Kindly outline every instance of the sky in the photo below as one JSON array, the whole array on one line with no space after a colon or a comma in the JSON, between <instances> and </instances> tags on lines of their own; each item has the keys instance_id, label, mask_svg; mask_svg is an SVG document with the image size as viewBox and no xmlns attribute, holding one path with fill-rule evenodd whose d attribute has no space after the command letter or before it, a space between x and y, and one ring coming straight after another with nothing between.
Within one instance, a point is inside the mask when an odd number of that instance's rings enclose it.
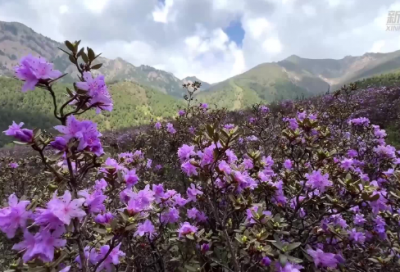
<instances>
[{"instance_id":1,"label":"sky","mask_svg":"<svg viewBox=\"0 0 400 272\"><path fill-rule=\"evenodd\" d=\"M357 56L369 52L390 52L400 49L400 31L386 31L388 11L400 11L400 0L0 0L0 21L17 21L48 37L61 42L65 40L82 40L83 44L91 47L97 52L102 52L104 57L113 58L120 57L137 66L144 64L173 73L177 77L195 76L204 81L215 83L244 72L262 63L282 60L292 54L307 58L334 58L339 59L349 55Z\"/></svg>"}]
</instances>

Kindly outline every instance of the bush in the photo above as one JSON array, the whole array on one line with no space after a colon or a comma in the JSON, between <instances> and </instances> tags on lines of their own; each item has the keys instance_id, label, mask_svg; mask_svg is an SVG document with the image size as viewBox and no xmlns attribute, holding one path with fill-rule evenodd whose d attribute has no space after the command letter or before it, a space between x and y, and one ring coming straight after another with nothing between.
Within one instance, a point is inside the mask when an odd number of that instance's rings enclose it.
<instances>
[{"instance_id":1,"label":"bush","mask_svg":"<svg viewBox=\"0 0 400 272\"><path fill-rule=\"evenodd\" d=\"M378 98L365 91L357 91L346 88L332 95L296 103L287 102L269 106L255 105L251 111L230 113L224 110L211 110L207 104L193 105L193 95L199 87L199 83L184 86L188 91L186 108L180 111L176 120L166 123L156 123L131 132L105 135L107 159L95 124L88 120L79 120L74 117L92 109L112 111L112 102L102 76L93 79L90 72L95 55L93 50L78 50L79 42L66 42L70 58L80 73L80 82L74 83L74 91L68 90L68 100L61 106L57 104L51 85L62 76L44 62L38 68L34 59L24 59L16 76L24 80L26 89L36 86L43 88L54 98L54 116L62 125L54 127L62 134L56 137L35 130L23 129L21 124L14 124L4 133L17 139L19 144L31 147L38 155L21 159L17 164L11 156L3 156L2 182L18 181L1 194L10 194L8 203L0 212L0 228L13 244L4 243L5 252L13 251L13 260L7 259L10 271L270 271L290 272L311 271L399 271L400 178L398 150L385 142L386 131L370 122L376 120L395 122L399 112L393 107L385 111L383 120L381 109L389 96L391 103L398 103L398 89L383 90ZM27 175L23 168L37 165L35 174ZM374 108L366 112L362 106L372 102ZM38 160L46 170L39 171Z\"/></svg>"}]
</instances>

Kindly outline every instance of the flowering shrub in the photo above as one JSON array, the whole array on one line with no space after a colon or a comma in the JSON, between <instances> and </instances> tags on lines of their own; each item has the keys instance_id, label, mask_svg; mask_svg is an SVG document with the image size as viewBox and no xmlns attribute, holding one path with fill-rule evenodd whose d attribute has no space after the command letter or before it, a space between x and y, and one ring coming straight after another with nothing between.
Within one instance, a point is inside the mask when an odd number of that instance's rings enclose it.
<instances>
[{"instance_id":1,"label":"flowering shrub","mask_svg":"<svg viewBox=\"0 0 400 272\"><path fill-rule=\"evenodd\" d=\"M105 157L101 134L93 122L76 118L90 109L112 111L112 102L102 75L93 78L90 70L100 68L100 64L92 64L97 57L92 49L79 49L79 42L66 42L69 58L77 66L80 81L74 84L74 91L67 89L68 98L63 105L57 105L52 86L62 75L43 59L26 57L16 69L16 76L25 82L24 89L42 88L54 98L54 116L62 123L54 128L61 134L54 137L38 130L31 130L14 123L4 133L38 153L48 182L18 198L17 193L9 195L8 201L0 211L0 229L13 243L15 261L10 264L9 271L273 271L285 272L318 271L398 271L400 267L400 227L399 152L385 141L386 132L364 116L353 116L341 110L340 96L332 96L324 108L287 103L279 112L264 105L256 105L250 118L239 113L233 119L224 111L213 112L207 104L192 105L193 95L199 86L195 83L188 86L187 108L179 111L174 122L153 124L148 132L137 135L131 144L142 148ZM10 162L7 169L13 175L26 165Z\"/></svg>"}]
</instances>

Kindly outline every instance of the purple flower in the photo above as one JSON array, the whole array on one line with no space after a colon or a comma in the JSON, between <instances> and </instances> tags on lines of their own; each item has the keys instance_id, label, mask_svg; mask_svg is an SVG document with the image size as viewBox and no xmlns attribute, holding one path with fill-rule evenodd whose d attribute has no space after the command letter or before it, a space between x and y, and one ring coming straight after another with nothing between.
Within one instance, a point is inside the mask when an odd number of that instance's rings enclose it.
<instances>
[{"instance_id":1,"label":"purple flower","mask_svg":"<svg viewBox=\"0 0 400 272\"><path fill-rule=\"evenodd\" d=\"M26 221L28 220L32 212L26 211L26 207L30 204L30 201L18 201L17 195L13 194L9 196L8 201L9 207L4 208L0 209L0 230L6 234L8 238L13 238L18 228L20 227L24 229L26 225Z\"/></svg>"},{"instance_id":2,"label":"purple flower","mask_svg":"<svg viewBox=\"0 0 400 272\"><path fill-rule=\"evenodd\" d=\"M379 155L379 156L383 158L387 158L394 159L396 156L395 151L396 153L396 149L392 146L388 145L380 145L378 146L373 148L373 151Z\"/></svg>"},{"instance_id":3,"label":"purple flower","mask_svg":"<svg viewBox=\"0 0 400 272\"><path fill-rule=\"evenodd\" d=\"M85 198L84 206L88 207L90 213L99 213L105 211L105 206L103 202L107 197L103 195L102 191L95 191L90 194L87 190L82 190L78 192L78 196L79 195Z\"/></svg>"},{"instance_id":4,"label":"purple flower","mask_svg":"<svg viewBox=\"0 0 400 272\"><path fill-rule=\"evenodd\" d=\"M197 168L193 165L192 165L190 161L187 161L181 165L181 168L184 173L188 176L190 177L192 176L196 176L198 175Z\"/></svg>"},{"instance_id":5,"label":"purple flower","mask_svg":"<svg viewBox=\"0 0 400 272\"><path fill-rule=\"evenodd\" d=\"M385 220L382 217L378 215L374 221L375 223L374 227L375 231L379 233L380 234L384 234L386 230L385 229L386 224Z\"/></svg>"},{"instance_id":6,"label":"purple flower","mask_svg":"<svg viewBox=\"0 0 400 272\"><path fill-rule=\"evenodd\" d=\"M152 160L150 159L148 159L146 164L146 168L150 169L152 165Z\"/></svg>"},{"instance_id":7,"label":"purple flower","mask_svg":"<svg viewBox=\"0 0 400 272\"><path fill-rule=\"evenodd\" d=\"M178 222L179 218L179 210L173 207L167 211L161 214L161 222L166 224L169 223L174 223Z\"/></svg>"},{"instance_id":8,"label":"purple flower","mask_svg":"<svg viewBox=\"0 0 400 272\"><path fill-rule=\"evenodd\" d=\"M353 168L353 166L354 160L350 158L351 159L346 158L342 160L341 163L341 167L345 170L349 170Z\"/></svg>"},{"instance_id":9,"label":"purple flower","mask_svg":"<svg viewBox=\"0 0 400 272\"><path fill-rule=\"evenodd\" d=\"M172 123L167 123L166 127L167 125L167 131L171 134L175 134L176 132L175 128L174 128Z\"/></svg>"},{"instance_id":10,"label":"purple flower","mask_svg":"<svg viewBox=\"0 0 400 272\"><path fill-rule=\"evenodd\" d=\"M61 151L65 151L67 149L67 145L68 143L66 139L62 137L58 136L56 137L55 137L54 141L53 141L50 143L51 147L52 147L57 150Z\"/></svg>"},{"instance_id":11,"label":"purple flower","mask_svg":"<svg viewBox=\"0 0 400 272\"><path fill-rule=\"evenodd\" d=\"M378 191L380 192L375 191L372 196L379 195L379 198L375 201L369 201L369 203L372 209L372 211L374 214L378 214L380 211L384 211L388 209L387 202L387 200L384 195L385 195L385 192L383 191Z\"/></svg>"},{"instance_id":12,"label":"purple flower","mask_svg":"<svg viewBox=\"0 0 400 272\"><path fill-rule=\"evenodd\" d=\"M224 127L225 129L230 130L234 128L236 126L233 124L228 124L224 125Z\"/></svg>"},{"instance_id":13,"label":"purple flower","mask_svg":"<svg viewBox=\"0 0 400 272\"><path fill-rule=\"evenodd\" d=\"M179 116L183 116L187 113L183 110L179 110L178 112Z\"/></svg>"},{"instance_id":14,"label":"purple flower","mask_svg":"<svg viewBox=\"0 0 400 272\"><path fill-rule=\"evenodd\" d=\"M193 155L195 154L194 149L196 147L192 146L191 146L184 144L179 148L177 153L179 158L181 161L185 161L189 159L191 155Z\"/></svg>"},{"instance_id":15,"label":"purple flower","mask_svg":"<svg viewBox=\"0 0 400 272\"><path fill-rule=\"evenodd\" d=\"M210 244L209 243L205 243L200 246L200 250L204 253L210 250Z\"/></svg>"},{"instance_id":16,"label":"purple flower","mask_svg":"<svg viewBox=\"0 0 400 272\"><path fill-rule=\"evenodd\" d=\"M190 234L194 234L198 229L197 227L192 225L188 222L184 222L180 227L178 230L179 238L185 237L185 236Z\"/></svg>"},{"instance_id":17,"label":"purple flower","mask_svg":"<svg viewBox=\"0 0 400 272\"><path fill-rule=\"evenodd\" d=\"M95 187L94 185L95 190L97 190L104 191L102 190L106 189L107 185L108 185L106 181L103 179L99 180L96 180L95 183Z\"/></svg>"},{"instance_id":18,"label":"purple flower","mask_svg":"<svg viewBox=\"0 0 400 272\"><path fill-rule=\"evenodd\" d=\"M86 201L82 198L73 200L69 191L65 191L64 195L61 197L57 197L57 191L53 194L53 198L47 203L47 209L35 209L39 212L36 216L35 221L38 225L45 226L55 229L59 228L59 226L64 224L69 225L73 218L83 218L86 214L81 208L82 204Z\"/></svg>"},{"instance_id":19,"label":"purple flower","mask_svg":"<svg viewBox=\"0 0 400 272\"><path fill-rule=\"evenodd\" d=\"M220 163L218 165L218 169L222 172L229 175L231 172L232 171L229 164L226 161L222 160L224 161L220 161Z\"/></svg>"},{"instance_id":20,"label":"purple flower","mask_svg":"<svg viewBox=\"0 0 400 272\"><path fill-rule=\"evenodd\" d=\"M368 126L370 124L370 120L369 119L364 117L359 117L361 118L356 118L349 120L349 124L359 126Z\"/></svg>"},{"instance_id":21,"label":"purple flower","mask_svg":"<svg viewBox=\"0 0 400 272\"><path fill-rule=\"evenodd\" d=\"M157 122L154 127L156 127L154 128L158 130L161 129L161 125L162 126L160 122Z\"/></svg>"},{"instance_id":22,"label":"purple flower","mask_svg":"<svg viewBox=\"0 0 400 272\"><path fill-rule=\"evenodd\" d=\"M335 254L331 253L326 253L324 252L320 249L315 250L311 249L309 249L308 248L307 253L313 258L315 266L319 266L327 268L336 268L337 266L338 261L335 257Z\"/></svg>"},{"instance_id":23,"label":"purple flower","mask_svg":"<svg viewBox=\"0 0 400 272\"><path fill-rule=\"evenodd\" d=\"M194 201L194 203L197 199L198 194L199 195L203 195L203 192L202 192L200 187L196 188L196 185L192 183L188 189L187 188L187 192L188 200L190 201Z\"/></svg>"},{"instance_id":24,"label":"purple flower","mask_svg":"<svg viewBox=\"0 0 400 272\"><path fill-rule=\"evenodd\" d=\"M192 126L190 127L189 127L188 131L189 129L189 133L194 134L196 129Z\"/></svg>"},{"instance_id":25,"label":"purple flower","mask_svg":"<svg viewBox=\"0 0 400 272\"><path fill-rule=\"evenodd\" d=\"M111 222L111 221L114 217L114 215L112 213L108 212L104 214L99 214L95 217L94 221L97 223L102 224L106 224Z\"/></svg>"},{"instance_id":26,"label":"purple flower","mask_svg":"<svg viewBox=\"0 0 400 272\"><path fill-rule=\"evenodd\" d=\"M79 140L78 151L86 150L92 152L98 156L102 155L104 153L101 144L99 137L103 136L97 130L97 125L91 121L87 120L81 121L78 120L72 115L67 118L66 126L59 125L54 127L55 129L64 134L63 137L66 141L68 141L73 138Z\"/></svg>"},{"instance_id":27,"label":"purple flower","mask_svg":"<svg viewBox=\"0 0 400 272\"><path fill-rule=\"evenodd\" d=\"M124 179L126 183L128 188L129 188L136 185L139 180L139 179L136 173L136 169L133 169L129 171L124 175Z\"/></svg>"},{"instance_id":28,"label":"purple flower","mask_svg":"<svg viewBox=\"0 0 400 272\"><path fill-rule=\"evenodd\" d=\"M208 108L208 104L204 103L201 103L200 106L202 109L207 109Z\"/></svg>"},{"instance_id":29,"label":"purple flower","mask_svg":"<svg viewBox=\"0 0 400 272\"><path fill-rule=\"evenodd\" d=\"M354 223L357 225L364 225L362 224L366 223L366 219L365 219L363 214L356 214L353 219Z\"/></svg>"},{"instance_id":30,"label":"purple flower","mask_svg":"<svg viewBox=\"0 0 400 272\"><path fill-rule=\"evenodd\" d=\"M138 226L136 233L135 231L135 236L143 236L146 234L148 234L151 239L155 233L155 228L151 221L147 219L146 219L144 223L139 223Z\"/></svg>"},{"instance_id":31,"label":"purple flower","mask_svg":"<svg viewBox=\"0 0 400 272\"><path fill-rule=\"evenodd\" d=\"M141 190L137 193L132 193L131 199L128 203L128 211L130 207L134 209L131 210L136 210L141 211L150 208L151 204L155 200L154 193L150 188L149 185L145 185L147 186L142 190Z\"/></svg>"},{"instance_id":32,"label":"purple flower","mask_svg":"<svg viewBox=\"0 0 400 272\"><path fill-rule=\"evenodd\" d=\"M113 267L112 264L117 265L121 262L120 261L119 258L125 256L125 253L119 249L121 245L120 243L117 247L115 247L102 263L100 265L98 268L98 271L102 271L104 269L108 272L109 272L113 271ZM105 245L100 248L100 253L97 255L94 263L97 263L104 259L105 257L108 253L110 249L110 245Z\"/></svg>"},{"instance_id":33,"label":"purple flower","mask_svg":"<svg viewBox=\"0 0 400 272\"><path fill-rule=\"evenodd\" d=\"M254 167L253 162L251 159L244 159L243 164L246 170L252 169Z\"/></svg>"},{"instance_id":34,"label":"purple flower","mask_svg":"<svg viewBox=\"0 0 400 272\"><path fill-rule=\"evenodd\" d=\"M187 211L187 215L189 219L195 219L199 211L195 208L191 208L193 209L188 209Z\"/></svg>"},{"instance_id":35,"label":"purple flower","mask_svg":"<svg viewBox=\"0 0 400 272\"><path fill-rule=\"evenodd\" d=\"M227 162L230 164L236 162L238 158L237 157L233 151L229 149L225 151L225 153L228 159Z\"/></svg>"},{"instance_id":36,"label":"purple flower","mask_svg":"<svg viewBox=\"0 0 400 272\"><path fill-rule=\"evenodd\" d=\"M296 130L298 127L298 123L296 119L294 118L286 118L283 120L289 122L289 128L293 130Z\"/></svg>"},{"instance_id":37,"label":"purple flower","mask_svg":"<svg viewBox=\"0 0 400 272\"><path fill-rule=\"evenodd\" d=\"M358 152L356 150L350 149L352 150L348 150L347 155L348 157L353 158L358 156Z\"/></svg>"},{"instance_id":38,"label":"purple flower","mask_svg":"<svg viewBox=\"0 0 400 272\"><path fill-rule=\"evenodd\" d=\"M12 250L25 250L23 257L24 262L31 260L36 257L40 259L45 262L51 262L54 258L54 249L63 247L66 245L66 241L59 238L64 233L64 228L58 228L52 232L46 229L41 229L41 231L34 236L27 231L25 231L23 241L13 246Z\"/></svg>"},{"instance_id":39,"label":"purple flower","mask_svg":"<svg viewBox=\"0 0 400 272\"><path fill-rule=\"evenodd\" d=\"M14 162L10 162L12 163L9 163L9 167L15 169L19 167L18 163Z\"/></svg>"},{"instance_id":40,"label":"purple flower","mask_svg":"<svg viewBox=\"0 0 400 272\"><path fill-rule=\"evenodd\" d=\"M354 228L350 231L349 232L349 239L359 244L364 244L365 240L366 240L366 236L361 232L357 232L355 228Z\"/></svg>"},{"instance_id":41,"label":"purple flower","mask_svg":"<svg viewBox=\"0 0 400 272\"><path fill-rule=\"evenodd\" d=\"M28 143L32 142L33 138L33 131L28 129L22 129L22 126L25 124L22 122L18 124L16 124L13 120L13 124L9 126L9 129L5 131L3 131L4 134L8 136L12 136L18 140L22 142Z\"/></svg>"},{"instance_id":42,"label":"purple flower","mask_svg":"<svg viewBox=\"0 0 400 272\"><path fill-rule=\"evenodd\" d=\"M88 94L91 98L88 103L88 106L96 107L96 112L99 114L101 110L112 111L113 107L113 102L107 88L103 75L99 75L94 80L90 72L83 72L83 78L86 82L76 82L76 87L82 90L88 91Z\"/></svg>"},{"instance_id":43,"label":"purple flower","mask_svg":"<svg viewBox=\"0 0 400 272\"><path fill-rule=\"evenodd\" d=\"M283 165L285 168L285 169L289 170L292 169L292 161L289 159L285 160L285 161Z\"/></svg>"},{"instance_id":44,"label":"purple flower","mask_svg":"<svg viewBox=\"0 0 400 272\"><path fill-rule=\"evenodd\" d=\"M127 171L124 167L119 164L115 159L111 158L107 158L105 162L104 161L104 165L99 171L106 174L113 174L118 170L122 170L120 169Z\"/></svg>"},{"instance_id":45,"label":"purple flower","mask_svg":"<svg viewBox=\"0 0 400 272\"><path fill-rule=\"evenodd\" d=\"M298 112L297 114L297 118L301 121L303 121L306 117L307 115L305 111L301 112Z\"/></svg>"},{"instance_id":46,"label":"purple flower","mask_svg":"<svg viewBox=\"0 0 400 272\"><path fill-rule=\"evenodd\" d=\"M332 186L332 182L329 179L329 175L328 173L323 175L321 172L321 170L314 170L311 174L307 174L305 175L307 179L306 185L311 188L313 189L317 189L321 193L325 192L326 188Z\"/></svg>"},{"instance_id":47,"label":"purple flower","mask_svg":"<svg viewBox=\"0 0 400 272\"><path fill-rule=\"evenodd\" d=\"M270 110L267 106L263 105L260 106L260 111L265 114L266 112L267 114Z\"/></svg>"},{"instance_id":48,"label":"purple flower","mask_svg":"<svg viewBox=\"0 0 400 272\"><path fill-rule=\"evenodd\" d=\"M266 255L265 257L263 257L260 263L264 266L269 266L271 263L270 257L269 259Z\"/></svg>"},{"instance_id":49,"label":"purple flower","mask_svg":"<svg viewBox=\"0 0 400 272\"><path fill-rule=\"evenodd\" d=\"M61 76L63 74L57 70L53 70L53 64L47 62L44 58L40 57L35 57L29 54L29 55L22 58L18 66L14 67L15 75L18 79L25 81L25 83L22 88L22 91L25 92L28 90L34 90L35 87L39 82L41 80L55 79Z\"/></svg>"},{"instance_id":50,"label":"purple flower","mask_svg":"<svg viewBox=\"0 0 400 272\"><path fill-rule=\"evenodd\" d=\"M278 263L276 264L277 268L277 272L300 272L300 270L304 267L302 266L297 264L293 264L288 262L288 263L284 264L286 265L282 267L280 263Z\"/></svg>"},{"instance_id":51,"label":"purple flower","mask_svg":"<svg viewBox=\"0 0 400 272\"><path fill-rule=\"evenodd\" d=\"M204 149L204 151L203 155L201 159L201 165L203 166L211 164L214 160L214 149L218 148L214 145L216 144L213 144L208 147Z\"/></svg>"},{"instance_id":52,"label":"purple flower","mask_svg":"<svg viewBox=\"0 0 400 272\"><path fill-rule=\"evenodd\" d=\"M188 200L183 198L181 195L182 194L175 194L173 198L173 199L175 203L175 205L179 206L181 207L185 205L189 202Z\"/></svg>"}]
</instances>

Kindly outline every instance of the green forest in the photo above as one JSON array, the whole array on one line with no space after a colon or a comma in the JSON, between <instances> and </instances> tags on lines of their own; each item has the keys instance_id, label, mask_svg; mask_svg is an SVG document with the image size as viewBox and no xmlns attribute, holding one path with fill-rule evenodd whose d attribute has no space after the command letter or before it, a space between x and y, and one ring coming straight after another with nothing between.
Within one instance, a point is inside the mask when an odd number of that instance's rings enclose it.
<instances>
[{"instance_id":1,"label":"green forest","mask_svg":"<svg viewBox=\"0 0 400 272\"><path fill-rule=\"evenodd\" d=\"M148 123L153 120L161 120L176 115L177 109L183 106L184 102L167 95L148 87L131 82L121 82L108 85L114 102L114 108L111 113L103 111L101 114L96 114L94 110L84 114L80 118L88 118L98 123L100 130L104 131L109 130L116 130L135 126ZM58 124L53 115L53 107L51 97L45 90L37 88L25 94L21 92L21 82L11 78L0 77L0 131L5 131L12 122L24 122L26 127L31 129L36 128L49 129ZM68 85L59 84L54 86L58 104L60 104L67 100L67 93L65 89ZM12 142L10 138L1 133L0 136L0 147Z\"/></svg>"}]
</instances>

